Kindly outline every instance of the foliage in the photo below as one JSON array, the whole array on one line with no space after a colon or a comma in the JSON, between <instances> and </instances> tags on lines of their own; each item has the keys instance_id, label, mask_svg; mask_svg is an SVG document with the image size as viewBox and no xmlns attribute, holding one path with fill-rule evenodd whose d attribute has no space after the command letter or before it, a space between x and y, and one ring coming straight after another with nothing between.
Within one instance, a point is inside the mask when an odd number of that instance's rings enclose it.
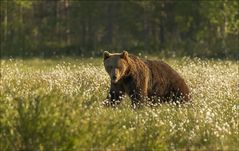
<instances>
[{"instance_id":1,"label":"foliage","mask_svg":"<svg viewBox=\"0 0 239 151\"><path fill-rule=\"evenodd\" d=\"M12 0L13 1L2 0L0 8L1 56L41 56L70 55L99 55L101 50L110 50L114 49L119 50L127 49L136 52L142 51L152 53L159 53L173 55L184 55L214 57L236 57L238 54L239 18L238 9L239 5L237 0L199 1L188 1L164 0L156 1L152 0L146 1L80 1L72 0L48 1L42 0L34 1Z\"/></svg>"},{"instance_id":2,"label":"foliage","mask_svg":"<svg viewBox=\"0 0 239 151\"><path fill-rule=\"evenodd\" d=\"M108 150L205 150L238 150L239 139L238 135L239 102L238 97L238 62L232 61L211 60L191 59L187 58L179 59L166 59L165 61L172 65L185 79L191 90L192 96L192 104L184 106L175 106L172 104L162 104L156 107L143 107L142 109L134 110L130 107L130 101L128 98L117 108L104 108L100 104L106 96L109 85L109 79L103 68L102 59L69 59L44 60L35 59L21 60L1 60L0 79L0 150Z\"/></svg>"}]
</instances>

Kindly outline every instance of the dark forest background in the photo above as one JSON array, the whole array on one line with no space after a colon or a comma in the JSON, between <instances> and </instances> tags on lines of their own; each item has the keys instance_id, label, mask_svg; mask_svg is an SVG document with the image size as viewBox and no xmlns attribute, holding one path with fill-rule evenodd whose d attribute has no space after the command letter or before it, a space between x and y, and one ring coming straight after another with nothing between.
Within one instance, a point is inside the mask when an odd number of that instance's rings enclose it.
<instances>
[{"instance_id":1,"label":"dark forest background","mask_svg":"<svg viewBox=\"0 0 239 151\"><path fill-rule=\"evenodd\" d=\"M192 1L188 0L165 0L131 1L87 1L65 0L54 1L44 0L29 1L19 0L1 0L0 9L1 56L2 57L31 57L33 56L46 57L66 55L69 56L94 56L101 55L103 50L116 51L129 50L130 52L137 53L139 52L153 54L160 54L168 56L181 56L218 57L230 57L234 58L238 55L239 17L238 9L239 3L237 0L220 0L202 1L196 0Z\"/></svg>"}]
</instances>

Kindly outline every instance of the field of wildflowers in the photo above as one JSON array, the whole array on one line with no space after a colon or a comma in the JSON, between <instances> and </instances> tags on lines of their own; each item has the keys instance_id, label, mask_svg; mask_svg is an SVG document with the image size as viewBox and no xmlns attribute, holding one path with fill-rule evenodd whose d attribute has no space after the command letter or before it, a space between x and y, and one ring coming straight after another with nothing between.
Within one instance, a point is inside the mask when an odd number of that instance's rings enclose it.
<instances>
[{"instance_id":1,"label":"field of wildflowers","mask_svg":"<svg viewBox=\"0 0 239 151\"><path fill-rule=\"evenodd\" d=\"M106 108L101 106L101 102L105 99L109 86L109 78L103 67L102 59L74 59L67 58L63 59L48 59L44 60L38 59L15 60L7 59L1 59L0 86L0 150L4 151L25 150L44 150L48 151L59 150L172 150L239 150L239 101L238 84L239 80L238 71L238 61L216 60L207 60L183 58L179 59L163 59L182 75L185 79L190 88L192 95L192 104L180 107L170 104L165 104L155 107L145 107L135 110L130 107L130 101L127 97L118 108Z\"/></svg>"}]
</instances>

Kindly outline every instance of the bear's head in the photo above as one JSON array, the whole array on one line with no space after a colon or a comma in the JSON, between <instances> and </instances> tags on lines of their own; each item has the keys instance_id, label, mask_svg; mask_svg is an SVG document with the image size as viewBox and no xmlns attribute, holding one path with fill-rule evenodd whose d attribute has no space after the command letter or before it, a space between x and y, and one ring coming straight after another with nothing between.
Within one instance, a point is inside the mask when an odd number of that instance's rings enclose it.
<instances>
[{"instance_id":1,"label":"bear's head","mask_svg":"<svg viewBox=\"0 0 239 151\"><path fill-rule=\"evenodd\" d=\"M126 75L129 68L128 59L129 59L128 52L126 51L121 52L123 53L110 53L107 51L105 51L104 54L104 65L105 69L109 75L112 83L117 83L120 79Z\"/></svg>"}]
</instances>

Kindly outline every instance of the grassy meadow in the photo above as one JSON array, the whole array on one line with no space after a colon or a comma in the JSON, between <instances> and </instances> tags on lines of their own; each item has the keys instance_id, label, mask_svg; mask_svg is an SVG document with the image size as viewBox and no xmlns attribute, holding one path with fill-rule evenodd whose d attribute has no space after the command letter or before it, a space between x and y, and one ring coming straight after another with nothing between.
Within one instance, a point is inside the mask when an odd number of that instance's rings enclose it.
<instances>
[{"instance_id":1,"label":"grassy meadow","mask_svg":"<svg viewBox=\"0 0 239 151\"><path fill-rule=\"evenodd\" d=\"M103 67L103 63L101 58L83 59L64 58L64 59L1 59L0 86L0 151L31 150L37 151L90 150L188 150L239 150L239 103L238 84L239 80L238 71L238 62L225 60L208 60L183 58L177 59L173 58L164 60L180 73L185 79L190 88L192 95L192 104L180 107L170 104L162 104L156 107L145 107L135 110L130 107L130 101L127 97L118 108L106 108L101 106L101 102L105 99L109 88L109 78Z\"/></svg>"}]
</instances>

